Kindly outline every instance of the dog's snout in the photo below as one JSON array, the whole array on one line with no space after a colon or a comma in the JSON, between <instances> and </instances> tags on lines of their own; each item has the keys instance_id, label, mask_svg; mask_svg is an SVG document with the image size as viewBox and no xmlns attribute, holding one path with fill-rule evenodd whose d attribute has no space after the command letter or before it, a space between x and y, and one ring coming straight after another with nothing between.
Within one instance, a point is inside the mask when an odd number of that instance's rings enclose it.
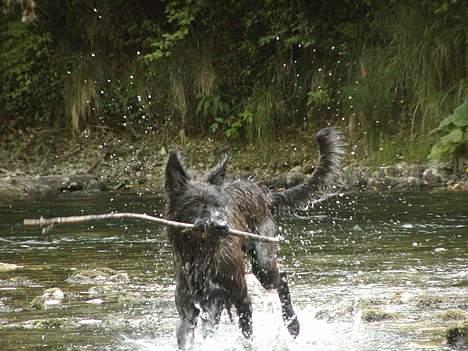
<instances>
[{"instance_id":1,"label":"dog's snout","mask_svg":"<svg viewBox=\"0 0 468 351\"><path fill-rule=\"evenodd\" d=\"M221 233L226 233L229 229L229 227L227 223L224 219L219 211L215 210L211 212L209 221L208 226L210 231Z\"/></svg>"},{"instance_id":2,"label":"dog's snout","mask_svg":"<svg viewBox=\"0 0 468 351\"><path fill-rule=\"evenodd\" d=\"M229 232L229 225L224 219L218 211L213 211L209 217L203 219L199 219L195 221L195 230L202 233L209 234L221 234Z\"/></svg>"},{"instance_id":3,"label":"dog's snout","mask_svg":"<svg viewBox=\"0 0 468 351\"><path fill-rule=\"evenodd\" d=\"M226 233L229 231L229 227L226 221L223 219L219 217L220 218L214 218L210 219L209 224L209 230L215 232L222 233Z\"/></svg>"}]
</instances>

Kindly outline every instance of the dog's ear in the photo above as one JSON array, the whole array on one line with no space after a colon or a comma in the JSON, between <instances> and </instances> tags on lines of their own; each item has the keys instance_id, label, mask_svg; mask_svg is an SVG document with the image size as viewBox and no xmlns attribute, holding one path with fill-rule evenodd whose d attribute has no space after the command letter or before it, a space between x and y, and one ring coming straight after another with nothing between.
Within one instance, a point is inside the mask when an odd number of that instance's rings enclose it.
<instances>
[{"instance_id":1,"label":"dog's ear","mask_svg":"<svg viewBox=\"0 0 468 351\"><path fill-rule=\"evenodd\" d=\"M215 185L221 185L223 184L229 159L229 155L225 154L221 162L214 168L209 172L207 179L208 183Z\"/></svg>"},{"instance_id":2,"label":"dog's ear","mask_svg":"<svg viewBox=\"0 0 468 351\"><path fill-rule=\"evenodd\" d=\"M165 174L165 191L168 193L175 191L181 191L185 189L187 184L190 180L190 176L183 166L179 156L177 152L171 152L169 158L167 162Z\"/></svg>"}]
</instances>

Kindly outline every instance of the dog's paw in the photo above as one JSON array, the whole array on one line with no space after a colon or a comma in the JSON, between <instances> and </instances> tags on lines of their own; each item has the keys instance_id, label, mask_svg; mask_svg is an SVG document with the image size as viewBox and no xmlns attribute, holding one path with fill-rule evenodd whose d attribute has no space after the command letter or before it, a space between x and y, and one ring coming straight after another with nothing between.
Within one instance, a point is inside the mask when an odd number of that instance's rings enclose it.
<instances>
[{"instance_id":1,"label":"dog's paw","mask_svg":"<svg viewBox=\"0 0 468 351\"><path fill-rule=\"evenodd\" d=\"M289 318L286 321L285 319L285 324L291 336L292 336L295 338L299 335L300 329L300 324L296 315L295 314Z\"/></svg>"}]
</instances>

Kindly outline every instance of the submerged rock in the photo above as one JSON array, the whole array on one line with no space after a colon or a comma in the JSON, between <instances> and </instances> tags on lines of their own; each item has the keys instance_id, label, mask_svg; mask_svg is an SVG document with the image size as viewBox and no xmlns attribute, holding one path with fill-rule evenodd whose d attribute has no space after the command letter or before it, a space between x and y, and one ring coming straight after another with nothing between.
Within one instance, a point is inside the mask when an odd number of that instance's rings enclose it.
<instances>
[{"instance_id":1,"label":"submerged rock","mask_svg":"<svg viewBox=\"0 0 468 351\"><path fill-rule=\"evenodd\" d=\"M44 329L61 328L66 320L65 318L50 318L48 319L36 320L32 321L31 325L32 329Z\"/></svg>"},{"instance_id":2,"label":"submerged rock","mask_svg":"<svg viewBox=\"0 0 468 351\"><path fill-rule=\"evenodd\" d=\"M28 330L33 329L58 329L70 327L74 327L72 322L66 318L60 318L52 318L36 319L23 321L13 326L19 327L19 328Z\"/></svg>"},{"instance_id":3,"label":"submerged rock","mask_svg":"<svg viewBox=\"0 0 468 351\"><path fill-rule=\"evenodd\" d=\"M13 264L0 262L0 273L2 273L14 271L18 270L23 268L24 267L19 265Z\"/></svg>"},{"instance_id":4,"label":"submerged rock","mask_svg":"<svg viewBox=\"0 0 468 351\"><path fill-rule=\"evenodd\" d=\"M40 309L44 309L52 305L57 305L61 303L65 296L65 295L61 289L55 287L55 288L46 289L41 296L37 296L31 301L30 306L31 308Z\"/></svg>"},{"instance_id":5,"label":"submerged rock","mask_svg":"<svg viewBox=\"0 0 468 351\"><path fill-rule=\"evenodd\" d=\"M129 278L127 272L119 272L109 268L103 267L99 268L80 270L76 272L66 279L66 282L73 285L80 285L103 284L121 284L129 282Z\"/></svg>"},{"instance_id":6,"label":"submerged rock","mask_svg":"<svg viewBox=\"0 0 468 351\"><path fill-rule=\"evenodd\" d=\"M380 309L370 308L368 309L363 309L362 312L362 319L368 322L375 322L387 320L393 320L398 318L397 314L385 311Z\"/></svg>"},{"instance_id":7,"label":"submerged rock","mask_svg":"<svg viewBox=\"0 0 468 351\"><path fill-rule=\"evenodd\" d=\"M433 307L438 305L442 303L443 301L441 297L432 295L423 295L416 298L416 305L419 307Z\"/></svg>"},{"instance_id":8,"label":"submerged rock","mask_svg":"<svg viewBox=\"0 0 468 351\"><path fill-rule=\"evenodd\" d=\"M88 294L91 296L100 296L107 295L117 292L115 291L120 291L120 288L115 286L115 285L108 284L106 285L99 285L93 286L88 289Z\"/></svg>"},{"instance_id":9,"label":"submerged rock","mask_svg":"<svg viewBox=\"0 0 468 351\"><path fill-rule=\"evenodd\" d=\"M26 278L20 276L16 276L5 280L0 280L0 287L6 287L13 288L11 287L30 286L37 285L37 284L30 280Z\"/></svg>"},{"instance_id":10,"label":"submerged rock","mask_svg":"<svg viewBox=\"0 0 468 351\"><path fill-rule=\"evenodd\" d=\"M463 310L459 309L450 309L440 313L440 318L445 321L454 320L468 320L468 313Z\"/></svg>"},{"instance_id":11,"label":"submerged rock","mask_svg":"<svg viewBox=\"0 0 468 351\"><path fill-rule=\"evenodd\" d=\"M358 307L362 308L366 308L372 306L379 305L383 305L387 303L384 299L376 298L362 298L358 300L357 305Z\"/></svg>"},{"instance_id":12,"label":"submerged rock","mask_svg":"<svg viewBox=\"0 0 468 351\"><path fill-rule=\"evenodd\" d=\"M135 292L125 292L127 293L119 294L117 301L117 303L122 304L125 306L130 306L137 305L143 303L147 301L141 293Z\"/></svg>"},{"instance_id":13,"label":"submerged rock","mask_svg":"<svg viewBox=\"0 0 468 351\"><path fill-rule=\"evenodd\" d=\"M448 328L446 330L445 336L446 335L447 344L457 348L464 349L464 346L466 346L465 341L468 334L468 327L467 327L465 322L460 322L456 325Z\"/></svg>"}]
</instances>

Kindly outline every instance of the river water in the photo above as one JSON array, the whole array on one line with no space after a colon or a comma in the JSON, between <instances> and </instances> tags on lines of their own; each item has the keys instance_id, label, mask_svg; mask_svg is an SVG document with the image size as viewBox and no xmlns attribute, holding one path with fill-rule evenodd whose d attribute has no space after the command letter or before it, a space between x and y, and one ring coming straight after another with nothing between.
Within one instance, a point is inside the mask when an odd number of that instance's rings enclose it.
<instances>
[{"instance_id":1,"label":"river water","mask_svg":"<svg viewBox=\"0 0 468 351\"><path fill-rule=\"evenodd\" d=\"M371 193L346 195L335 199L325 207L283 214L278 222L281 229L280 260L283 268L289 275L291 294L301 325L301 333L297 339L292 339L282 324L279 302L275 293L265 291L249 272L247 278L253 302L254 335L251 341L244 340L236 326L225 314L216 333L206 338L197 332L195 350L216 350L446 350L444 330L466 316L468 305L468 195L464 193L435 192L431 193ZM133 221L120 221L58 226L43 236L38 228L26 228L21 225L24 218L50 217L119 211L144 213L160 216L163 212L163 201L157 196L111 193L97 196L65 195L57 199L0 202L0 261L24 266L20 270L0 273L0 350L176 350L175 327L177 314L173 300L174 288L171 252L162 228L155 224ZM59 287L65 295L39 309L31 307L32 300L49 288ZM113 269L107 279L66 279L84 270L104 267Z\"/></svg>"}]
</instances>

